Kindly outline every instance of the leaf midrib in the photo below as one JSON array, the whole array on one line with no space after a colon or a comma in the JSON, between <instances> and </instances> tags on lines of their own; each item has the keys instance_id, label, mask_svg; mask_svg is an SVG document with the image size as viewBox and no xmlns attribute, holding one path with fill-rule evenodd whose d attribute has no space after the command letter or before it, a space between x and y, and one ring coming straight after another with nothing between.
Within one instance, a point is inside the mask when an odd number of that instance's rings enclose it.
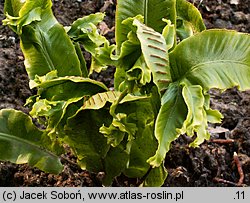
<instances>
[{"instance_id":1,"label":"leaf midrib","mask_svg":"<svg viewBox=\"0 0 250 203\"><path fill-rule=\"evenodd\" d=\"M43 36L43 34L46 35L47 35L47 34L43 32L38 24L37 23L37 27L39 31L40 35L41 45L40 44L41 50L41 51L45 59L49 65L49 67L50 71L55 70L56 70L56 69L49 54L48 53L48 49L46 45L47 45L46 41Z\"/></svg>"},{"instance_id":2,"label":"leaf midrib","mask_svg":"<svg viewBox=\"0 0 250 203\"><path fill-rule=\"evenodd\" d=\"M246 63L240 62L242 61L228 60L213 60L215 61L211 61L200 63L192 67L184 74L183 78L186 78L187 75L192 74L190 73L197 71L200 67L202 70L202 67L201 66L209 64L220 63L225 63L238 64L246 66L248 66L248 64ZM205 68L209 68L211 67L207 67Z\"/></svg>"},{"instance_id":3,"label":"leaf midrib","mask_svg":"<svg viewBox=\"0 0 250 203\"><path fill-rule=\"evenodd\" d=\"M144 22L146 26L148 23L148 17L147 19L148 15L148 0L144 0Z\"/></svg>"},{"instance_id":4,"label":"leaf midrib","mask_svg":"<svg viewBox=\"0 0 250 203\"><path fill-rule=\"evenodd\" d=\"M20 137L13 136L9 134L0 132L0 139L4 139L8 141L12 142L14 141L22 144L25 143L25 144L30 146L44 153L49 154L49 156L51 156L55 158L59 158L58 157L49 151L44 148L42 147L44 146L38 146L33 143L28 141L24 139L18 138Z\"/></svg>"},{"instance_id":5,"label":"leaf midrib","mask_svg":"<svg viewBox=\"0 0 250 203\"><path fill-rule=\"evenodd\" d=\"M175 98L174 104L172 108L171 109L171 110L167 119L167 124L164 129L164 134L163 132L164 135L169 133L165 133L166 129L168 129L167 125L168 126L169 126L170 120L171 118L172 120L172 115L174 115L175 110L176 112L176 107L179 99L181 95L179 93L180 90L178 88L177 94Z\"/></svg>"}]
</instances>

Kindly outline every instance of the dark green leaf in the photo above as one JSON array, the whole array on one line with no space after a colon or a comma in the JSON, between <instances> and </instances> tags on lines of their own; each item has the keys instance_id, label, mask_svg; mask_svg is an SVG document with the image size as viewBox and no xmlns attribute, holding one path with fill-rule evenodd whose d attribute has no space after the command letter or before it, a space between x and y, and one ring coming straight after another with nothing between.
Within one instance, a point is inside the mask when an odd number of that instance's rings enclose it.
<instances>
[{"instance_id":1,"label":"dark green leaf","mask_svg":"<svg viewBox=\"0 0 250 203\"><path fill-rule=\"evenodd\" d=\"M45 133L34 126L30 117L19 111L5 109L7 110L0 110L0 160L9 161L14 163L21 164L27 163L31 166L36 167L46 172L58 174L62 171L63 167L58 157L50 151L56 149L54 144Z\"/></svg>"},{"instance_id":2,"label":"dark green leaf","mask_svg":"<svg viewBox=\"0 0 250 203\"><path fill-rule=\"evenodd\" d=\"M30 0L23 3L18 17L14 18L8 15L4 22L17 30L15 31L20 35L21 41L21 47L25 57L25 66L31 80L33 80L36 75L42 76L53 70L57 70L59 76L67 76L71 75L78 76L82 75L78 58L74 47L62 25L58 23L53 14L51 8L52 4L50 0ZM6 13L8 8L12 6L10 5L6 9ZM20 2L20 0L16 0Z\"/></svg>"}]
</instances>

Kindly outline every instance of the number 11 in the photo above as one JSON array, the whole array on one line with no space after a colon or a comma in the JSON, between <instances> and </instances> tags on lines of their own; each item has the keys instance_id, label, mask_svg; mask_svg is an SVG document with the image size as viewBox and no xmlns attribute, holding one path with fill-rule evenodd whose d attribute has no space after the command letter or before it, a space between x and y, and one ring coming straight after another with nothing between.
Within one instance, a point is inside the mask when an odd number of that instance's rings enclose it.
<instances>
[{"instance_id":1,"label":"number 11","mask_svg":"<svg viewBox=\"0 0 250 203\"><path fill-rule=\"evenodd\" d=\"M237 198L238 199L243 199L243 201L245 197L244 192L244 191L241 192L239 191L236 192Z\"/></svg>"}]
</instances>

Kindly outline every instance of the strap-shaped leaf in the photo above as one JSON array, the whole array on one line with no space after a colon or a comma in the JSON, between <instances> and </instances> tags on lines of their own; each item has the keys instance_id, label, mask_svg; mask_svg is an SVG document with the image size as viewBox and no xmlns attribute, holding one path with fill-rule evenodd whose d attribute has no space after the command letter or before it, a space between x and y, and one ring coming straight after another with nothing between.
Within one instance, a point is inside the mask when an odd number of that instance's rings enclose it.
<instances>
[{"instance_id":1,"label":"strap-shaped leaf","mask_svg":"<svg viewBox=\"0 0 250 203\"><path fill-rule=\"evenodd\" d=\"M240 90L250 89L250 35L226 30L208 30L195 35L181 42L170 54L170 62L173 81L181 79L184 83L202 86L206 91L211 88L227 89L231 87L238 86Z\"/></svg>"},{"instance_id":2,"label":"strap-shaped leaf","mask_svg":"<svg viewBox=\"0 0 250 203\"><path fill-rule=\"evenodd\" d=\"M107 92L99 93L91 97L85 102L82 108L83 109L100 109L104 107L107 102L108 102L112 103L118 99L121 94L121 92L115 91L109 91ZM136 96L128 94L120 102L120 104L127 102L135 101L139 99L145 99L149 97L145 96Z\"/></svg>"},{"instance_id":3,"label":"strap-shaped leaf","mask_svg":"<svg viewBox=\"0 0 250 203\"><path fill-rule=\"evenodd\" d=\"M159 92L164 92L167 88L171 80L170 70L169 66L168 53L166 42L163 36L157 32L141 23L136 19L135 19L133 23L137 28L137 35L141 43L141 47L143 55L147 65L151 70L153 75L153 79L154 83L158 86Z\"/></svg>"},{"instance_id":4,"label":"strap-shaped leaf","mask_svg":"<svg viewBox=\"0 0 250 203\"><path fill-rule=\"evenodd\" d=\"M32 166L36 167L44 171L57 174L60 173L63 168L58 157L48 150L52 150L54 144L53 144L49 138L45 133L34 126L30 117L19 111L6 109L0 111L0 160L9 161L14 163L21 164L27 163Z\"/></svg>"},{"instance_id":5,"label":"strap-shaped leaf","mask_svg":"<svg viewBox=\"0 0 250 203\"><path fill-rule=\"evenodd\" d=\"M107 90L107 88L103 83L87 78L85 78L77 76L72 76L58 77L57 75L57 71L52 71L47 74L43 76L39 77L40 76L36 76L35 80L30 82L31 89L32 88L36 87L37 88L47 88L67 82L80 83L91 83L95 85L99 86L104 89Z\"/></svg>"},{"instance_id":6,"label":"strap-shaped leaf","mask_svg":"<svg viewBox=\"0 0 250 203\"><path fill-rule=\"evenodd\" d=\"M127 35L130 30L125 26L122 23L124 20L130 17L134 17L138 15L140 15L144 16L145 24L150 27L151 27L158 32L161 32L165 25L166 24L162 21L162 17L163 18L171 20L171 22L175 24L176 14L175 5L175 1L177 0L139 0L135 1L127 0L118 0L117 4L116 19L116 39L117 45L119 50L122 43L123 42L127 39Z\"/></svg>"},{"instance_id":7,"label":"strap-shaped leaf","mask_svg":"<svg viewBox=\"0 0 250 203\"><path fill-rule=\"evenodd\" d=\"M30 83L31 88L32 87L37 87L38 89L38 94L41 95L41 98L49 100L58 101L66 101L70 99L79 98L85 96L91 96L99 92L103 92L108 89L107 88L103 83L87 78L77 77L74 76L58 77L52 72L50 72L50 73L44 76L40 77L36 77L36 79Z\"/></svg>"},{"instance_id":8,"label":"strap-shaped leaf","mask_svg":"<svg viewBox=\"0 0 250 203\"><path fill-rule=\"evenodd\" d=\"M53 14L51 8L52 4L50 0L39 0L41 1L33 0L25 1L21 8L19 7L15 7L15 13L11 8L15 6L14 4L24 2L21 0L7 0L7 6L5 8L5 12L11 14L11 13L15 15L19 13L18 17L14 17L7 15L7 19L4 20L4 23L9 25L20 35L21 41L21 47L25 57L25 65L31 81L37 75L41 76L53 70L58 70L58 76L74 75L78 77L82 75L79 61L74 47L62 25L58 23ZM22 9L19 11L16 9Z\"/></svg>"},{"instance_id":9,"label":"strap-shaped leaf","mask_svg":"<svg viewBox=\"0 0 250 203\"><path fill-rule=\"evenodd\" d=\"M99 109L104 107L107 102L113 103L116 99L117 100L121 93L120 92L112 91L107 91L109 92L99 93L89 98L84 104L82 108L85 109Z\"/></svg>"},{"instance_id":10,"label":"strap-shaped leaf","mask_svg":"<svg viewBox=\"0 0 250 203\"><path fill-rule=\"evenodd\" d=\"M160 109L155 125L155 136L158 141L158 148L155 155L146 161L154 167L159 167L164 159L167 152L169 151L171 142L175 140L178 136L181 133L176 130L182 128L183 122L185 121L187 114L187 108L184 100L181 93L182 88L173 82L165 93L162 98L162 106Z\"/></svg>"}]
</instances>

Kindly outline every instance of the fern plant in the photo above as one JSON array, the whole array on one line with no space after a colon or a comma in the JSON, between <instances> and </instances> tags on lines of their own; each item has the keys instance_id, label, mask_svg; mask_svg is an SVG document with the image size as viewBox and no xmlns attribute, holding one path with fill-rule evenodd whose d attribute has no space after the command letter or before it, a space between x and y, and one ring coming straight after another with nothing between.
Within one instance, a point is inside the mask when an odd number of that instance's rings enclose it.
<instances>
[{"instance_id":1,"label":"fern plant","mask_svg":"<svg viewBox=\"0 0 250 203\"><path fill-rule=\"evenodd\" d=\"M67 144L76 156L80 167L93 172L105 171L103 185L110 185L114 177L122 173L128 177L141 179L141 186L162 186L167 175L164 165L165 156L174 140L184 133L197 138L189 146L196 147L210 137L207 130L208 122L219 123L223 117L219 111L210 108L209 88L217 88L223 90L236 86L241 90L250 89L250 35L227 30L206 30L200 13L193 5L184 0L118 0L116 15L116 45L110 45L109 41L98 33L97 25L103 20L104 14L100 13L92 14L76 20L71 26L65 28L57 22L51 10L52 2L48 0L5 0L5 24L9 25L20 37L22 50L25 57L25 66L30 79L30 88L37 88L37 94L26 100L32 109L29 116L19 111L6 109L0 111L0 159L20 163L27 163L47 172L60 173L62 166L57 155L63 153L62 145ZM103 84L88 78L93 71L100 71L109 65L116 66L114 90L110 90ZM92 55L92 62L89 71L81 52L80 44ZM30 116L37 119L45 129L39 129L33 125Z\"/></svg>"}]
</instances>

